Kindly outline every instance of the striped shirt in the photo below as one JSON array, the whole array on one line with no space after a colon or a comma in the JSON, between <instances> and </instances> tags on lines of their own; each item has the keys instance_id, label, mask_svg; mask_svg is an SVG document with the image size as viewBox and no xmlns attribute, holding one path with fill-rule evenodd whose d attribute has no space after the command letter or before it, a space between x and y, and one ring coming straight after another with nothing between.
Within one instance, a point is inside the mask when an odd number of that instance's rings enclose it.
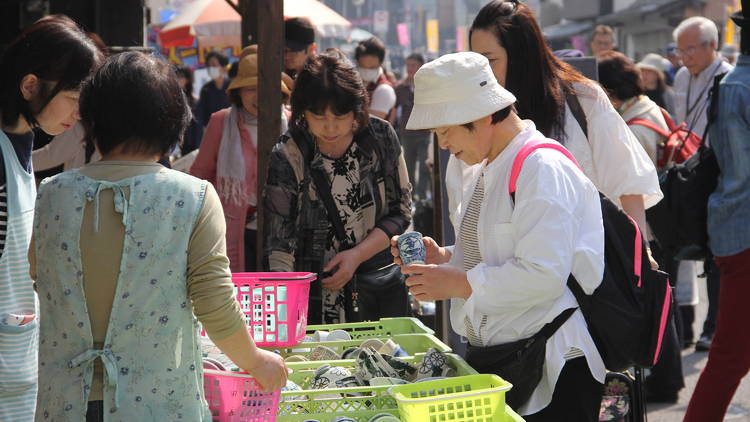
<instances>
[{"instance_id":1,"label":"striped shirt","mask_svg":"<svg viewBox=\"0 0 750 422\"><path fill-rule=\"evenodd\" d=\"M7 177L2 155L2 151L0 151L0 257L2 257L6 241L8 220L7 207ZM31 172L31 153L33 146L33 141L34 137L33 132L21 135L4 132L11 142L17 155L18 160L27 171Z\"/></svg>"},{"instance_id":2,"label":"striped shirt","mask_svg":"<svg viewBox=\"0 0 750 422\"><path fill-rule=\"evenodd\" d=\"M463 267L464 271L469 271L482 262L482 257L477 236L477 228L481 209L481 205L484 198L484 172L482 172L478 180L464 216L461 223L459 237L464 249L463 262ZM484 314L481 320L479 329L476 331L468 317L464 321L466 325L468 338L470 343L475 346L483 346L481 332L487 322L487 316Z\"/></svg>"}]
</instances>

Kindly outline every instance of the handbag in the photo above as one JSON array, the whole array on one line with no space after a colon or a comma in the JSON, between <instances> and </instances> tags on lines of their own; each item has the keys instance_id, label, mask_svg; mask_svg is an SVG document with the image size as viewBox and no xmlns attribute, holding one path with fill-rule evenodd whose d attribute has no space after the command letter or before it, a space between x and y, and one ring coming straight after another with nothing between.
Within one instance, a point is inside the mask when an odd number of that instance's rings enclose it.
<instances>
[{"instance_id":1,"label":"handbag","mask_svg":"<svg viewBox=\"0 0 750 422\"><path fill-rule=\"evenodd\" d=\"M362 311L360 307L360 295L365 294L369 291L386 289L403 284L404 279L399 266L395 265L389 249L385 249L359 265L353 277L344 287L346 297L351 298L345 305L345 311L348 319L352 321L362 320ZM325 207L328 219L334 229L335 236L339 240L342 250L350 249L355 246L350 244L345 232L344 224L341 220L331 192L330 183L321 169L311 169L311 176L316 187L318 195Z\"/></svg>"},{"instance_id":2,"label":"handbag","mask_svg":"<svg viewBox=\"0 0 750 422\"><path fill-rule=\"evenodd\" d=\"M479 373L489 373L496 374L512 384L512 388L506 393L506 402L512 409L517 409L527 402L541 380L546 354L546 342L569 318L577 308L570 308L565 310L551 322L542 327L539 332L528 338L509 343L486 347L467 346L466 362Z\"/></svg>"},{"instance_id":3,"label":"handbag","mask_svg":"<svg viewBox=\"0 0 750 422\"><path fill-rule=\"evenodd\" d=\"M725 74L715 76L713 86L709 95L711 99L708 110L708 122L698 150L684 162L670 167L660 175L660 185L664 198L658 203L646 211L646 216L654 236L662 248L677 260L702 260L712 256L708 244L707 221L707 209L709 197L717 187L720 171L714 151L705 144L709 128L716 119L719 93L719 83Z\"/></svg>"}]
</instances>

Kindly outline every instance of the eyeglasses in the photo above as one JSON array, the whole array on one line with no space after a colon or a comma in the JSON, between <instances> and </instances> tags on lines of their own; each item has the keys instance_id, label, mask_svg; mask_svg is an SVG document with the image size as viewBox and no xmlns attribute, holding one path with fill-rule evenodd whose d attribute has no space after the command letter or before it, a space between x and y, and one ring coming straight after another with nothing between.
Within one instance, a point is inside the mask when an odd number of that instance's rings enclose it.
<instances>
[{"instance_id":1,"label":"eyeglasses","mask_svg":"<svg viewBox=\"0 0 750 422\"><path fill-rule=\"evenodd\" d=\"M682 56L693 56L697 52L699 48L702 48L709 44L705 41L700 44L701 45L696 46L692 46L685 49L676 48L674 51L677 55Z\"/></svg>"}]
</instances>

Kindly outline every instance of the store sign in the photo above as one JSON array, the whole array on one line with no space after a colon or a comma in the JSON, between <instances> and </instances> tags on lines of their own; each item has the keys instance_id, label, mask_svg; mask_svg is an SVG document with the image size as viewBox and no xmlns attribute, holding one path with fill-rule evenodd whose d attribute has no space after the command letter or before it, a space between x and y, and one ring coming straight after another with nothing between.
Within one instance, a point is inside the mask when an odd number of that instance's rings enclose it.
<instances>
[{"instance_id":1,"label":"store sign","mask_svg":"<svg viewBox=\"0 0 750 422\"><path fill-rule=\"evenodd\" d=\"M375 11L373 18L374 19L373 26L373 31L382 35L386 34L388 31L388 27L389 15L388 11Z\"/></svg>"}]
</instances>

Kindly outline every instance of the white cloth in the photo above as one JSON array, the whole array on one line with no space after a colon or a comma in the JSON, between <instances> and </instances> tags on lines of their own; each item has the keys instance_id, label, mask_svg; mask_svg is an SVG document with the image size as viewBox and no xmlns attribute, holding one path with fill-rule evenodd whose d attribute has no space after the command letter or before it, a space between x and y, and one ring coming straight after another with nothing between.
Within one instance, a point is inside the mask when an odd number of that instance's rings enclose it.
<instances>
[{"instance_id":1,"label":"white cloth","mask_svg":"<svg viewBox=\"0 0 750 422\"><path fill-rule=\"evenodd\" d=\"M387 114L396 104L396 94L394 89L392 86L385 84L379 84L373 92L371 102L369 107L370 111L374 111Z\"/></svg>"},{"instance_id":2,"label":"white cloth","mask_svg":"<svg viewBox=\"0 0 750 422\"><path fill-rule=\"evenodd\" d=\"M683 66L676 74L674 84L675 108L674 119L676 123L686 122L689 130L690 129L699 136L703 137L707 123L707 104L708 94L712 86L714 77L719 74L726 72L734 68L719 56L705 69L698 75L691 75L687 68ZM688 98L688 90L690 94L690 98ZM692 111L688 112L692 107Z\"/></svg>"},{"instance_id":3,"label":"white cloth","mask_svg":"<svg viewBox=\"0 0 750 422\"><path fill-rule=\"evenodd\" d=\"M240 123L247 130L252 143L257 146L257 117L251 115L246 111L235 106L231 106L229 113L225 117L223 123L222 137L218 151L217 164L217 190L222 200L235 205L254 204L258 202L253 194L248 192L245 175L246 170L245 157L243 153L240 132Z\"/></svg>"},{"instance_id":4,"label":"white cloth","mask_svg":"<svg viewBox=\"0 0 750 422\"><path fill-rule=\"evenodd\" d=\"M480 327L483 317L488 319L479 333L486 346L506 343L530 337L567 308L579 306L566 285L568 276L572 273L589 294L600 284L603 274L604 237L599 196L595 187L575 165L558 151L538 149L526 159L518 180L515 207L508 193L508 187L511 165L522 145L533 139L545 139L528 120L527 126L492 163L467 166L456 159L449 163L446 176L451 220L455 228L459 227L480 172L484 172L484 195L477 230L483 262L466 273L473 292L467 300L451 299L451 325L458 334L466 336L465 319L469 319L474 327ZM518 410L522 415L532 414L544 408L550 403L556 382L565 363L565 354L574 348L580 349L586 358L593 377L603 383L605 375L605 367L589 333L581 312L577 311L547 342L546 359L542 380L527 403ZM459 239L449 264L461 269L463 259L463 247Z\"/></svg>"},{"instance_id":5,"label":"white cloth","mask_svg":"<svg viewBox=\"0 0 750 422\"><path fill-rule=\"evenodd\" d=\"M599 190L615 203L620 204L619 198L624 195L644 195L645 209L655 205L663 196L659 186L656 168L646 152L613 106L600 86L587 83L573 83L573 87L587 119L588 134L587 138L567 105L566 110L565 130L566 138L563 143L573 155L582 167L584 172Z\"/></svg>"},{"instance_id":6,"label":"white cloth","mask_svg":"<svg viewBox=\"0 0 750 422\"><path fill-rule=\"evenodd\" d=\"M698 283L698 274L701 273L702 263L697 261L680 261L678 265L678 272L674 292L675 300L679 306L691 305L694 306L699 304Z\"/></svg>"}]
</instances>

